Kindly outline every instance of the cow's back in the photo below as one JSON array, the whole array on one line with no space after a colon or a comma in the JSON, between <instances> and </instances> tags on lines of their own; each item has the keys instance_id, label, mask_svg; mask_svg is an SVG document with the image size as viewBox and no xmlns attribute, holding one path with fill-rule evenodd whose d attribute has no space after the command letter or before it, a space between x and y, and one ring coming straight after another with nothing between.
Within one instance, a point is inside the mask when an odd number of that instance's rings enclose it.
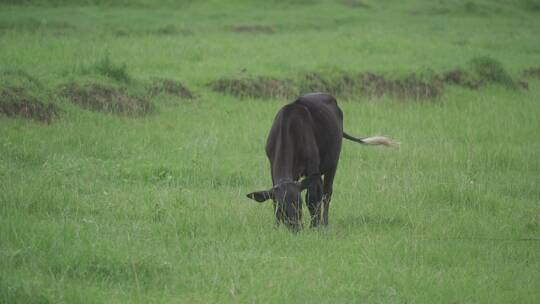
<instances>
[{"instance_id":1,"label":"cow's back","mask_svg":"<svg viewBox=\"0 0 540 304\"><path fill-rule=\"evenodd\" d=\"M306 107L312 116L313 122L313 128L319 150L321 165L321 174L336 168L340 153L343 134L343 115L341 110L340 110L334 97L328 94L322 93L311 93L299 97L295 102Z\"/></svg>"}]
</instances>

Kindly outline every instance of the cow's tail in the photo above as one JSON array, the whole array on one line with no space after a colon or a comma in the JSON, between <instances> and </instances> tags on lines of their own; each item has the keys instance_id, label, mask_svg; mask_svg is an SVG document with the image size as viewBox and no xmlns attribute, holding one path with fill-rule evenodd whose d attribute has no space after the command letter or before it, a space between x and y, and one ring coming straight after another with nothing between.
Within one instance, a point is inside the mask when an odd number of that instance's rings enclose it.
<instances>
[{"instance_id":1,"label":"cow's tail","mask_svg":"<svg viewBox=\"0 0 540 304\"><path fill-rule=\"evenodd\" d=\"M367 145L383 145L389 147L399 147L400 143L389 138L382 136L373 136L362 138L357 138L350 135L344 132L343 133L343 138L356 142Z\"/></svg>"}]
</instances>

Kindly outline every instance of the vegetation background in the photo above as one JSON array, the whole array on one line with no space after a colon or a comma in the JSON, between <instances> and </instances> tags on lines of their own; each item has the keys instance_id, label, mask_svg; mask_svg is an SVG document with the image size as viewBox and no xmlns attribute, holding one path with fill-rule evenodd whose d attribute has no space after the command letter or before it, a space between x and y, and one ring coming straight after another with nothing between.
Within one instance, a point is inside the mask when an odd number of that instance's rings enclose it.
<instances>
[{"instance_id":1,"label":"vegetation background","mask_svg":"<svg viewBox=\"0 0 540 304\"><path fill-rule=\"evenodd\" d=\"M26 0L1 0L0 5L0 303L247 303L538 303L540 296L540 15L540 2L534 0L422 1L321 0L275 1ZM275 112L298 94L323 90L335 94L345 114L345 130L356 135L386 134L403 142L399 150L368 148L348 142L343 147L328 228L291 233L275 226L271 204L256 204L244 194L271 186L264 145Z\"/></svg>"}]
</instances>

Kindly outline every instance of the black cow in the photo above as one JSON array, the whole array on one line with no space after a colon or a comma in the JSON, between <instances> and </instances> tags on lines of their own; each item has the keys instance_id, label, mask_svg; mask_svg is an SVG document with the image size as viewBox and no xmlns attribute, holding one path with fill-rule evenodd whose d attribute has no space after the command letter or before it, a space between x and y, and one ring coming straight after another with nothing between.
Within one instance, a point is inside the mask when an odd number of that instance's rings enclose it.
<instances>
[{"instance_id":1,"label":"black cow","mask_svg":"<svg viewBox=\"0 0 540 304\"><path fill-rule=\"evenodd\" d=\"M332 186L338 163L343 138L363 144L393 146L399 144L385 137L379 136L363 138L356 138L347 134L343 130L343 114L332 95L321 93L311 93L300 97L293 102L286 105L277 113L268 137L266 147L266 153L270 162L273 187L267 190L250 193L246 196L258 202L263 202L269 199L273 200L277 225L282 222L293 230L299 230L302 226L302 206L301 191L307 188L306 203L311 216L311 227L319 226L322 214L322 224L327 226L329 208L332 192ZM321 212L321 202L325 211ZM304 180L299 181L302 176Z\"/></svg>"}]
</instances>

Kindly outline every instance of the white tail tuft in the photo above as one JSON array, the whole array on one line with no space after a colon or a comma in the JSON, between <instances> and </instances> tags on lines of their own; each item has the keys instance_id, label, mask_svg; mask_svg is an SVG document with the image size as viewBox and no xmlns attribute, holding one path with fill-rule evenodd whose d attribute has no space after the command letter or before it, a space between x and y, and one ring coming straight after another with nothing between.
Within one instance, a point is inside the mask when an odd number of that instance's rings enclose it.
<instances>
[{"instance_id":1,"label":"white tail tuft","mask_svg":"<svg viewBox=\"0 0 540 304\"><path fill-rule=\"evenodd\" d=\"M368 145L383 145L389 147L399 147L400 143L401 142L398 142L383 136L373 136L361 139L363 143L367 144Z\"/></svg>"}]
</instances>

